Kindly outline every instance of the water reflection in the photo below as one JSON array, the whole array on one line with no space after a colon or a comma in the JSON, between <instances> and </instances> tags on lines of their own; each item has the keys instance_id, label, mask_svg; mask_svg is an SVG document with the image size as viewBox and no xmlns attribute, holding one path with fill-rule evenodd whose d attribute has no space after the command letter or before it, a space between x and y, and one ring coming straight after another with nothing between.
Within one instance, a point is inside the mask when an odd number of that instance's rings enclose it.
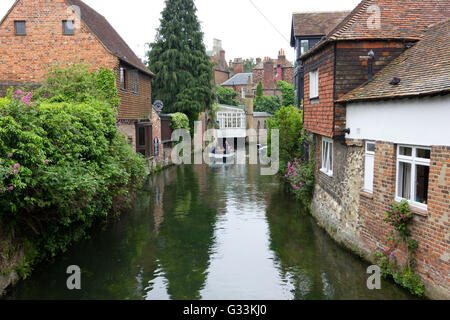
<instances>
[{"instance_id":1,"label":"water reflection","mask_svg":"<svg viewBox=\"0 0 450 320\"><path fill-rule=\"evenodd\" d=\"M275 177L261 176L258 166L225 165L212 168L205 165L173 167L152 178L135 202L135 206L117 222L96 229L91 239L78 243L68 252L58 257L52 263L39 266L30 279L21 282L9 295L7 299L388 299L411 299L409 295L389 282L382 282L382 291L369 291L366 287L366 264L336 245L315 223L302 207L285 194ZM68 291L65 286L67 265L78 264L83 270L82 291Z\"/></svg>"}]
</instances>

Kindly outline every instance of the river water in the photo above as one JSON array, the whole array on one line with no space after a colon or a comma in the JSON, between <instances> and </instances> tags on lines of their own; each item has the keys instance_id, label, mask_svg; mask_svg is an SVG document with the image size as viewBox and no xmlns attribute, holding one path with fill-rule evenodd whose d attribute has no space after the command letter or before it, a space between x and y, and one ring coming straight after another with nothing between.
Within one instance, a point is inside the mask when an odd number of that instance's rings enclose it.
<instances>
[{"instance_id":1,"label":"river water","mask_svg":"<svg viewBox=\"0 0 450 320\"><path fill-rule=\"evenodd\" d=\"M369 290L366 285L368 264L335 244L300 204L283 191L283 187L275 177L261 176L259 167L247 165L221 165L213 168L205 165L171 167L152 179L136 199L133 209L123 215L120 220L92 231L92 237L76 244L68 251L49 263L38 266L29 279L20 282L8 295L8 299L236 299L413 299L408 293L391 282L382 280L382 290ZM66 268L71 265L78 265L82 271L81 281L82 289L71 291L66 288Z\"/></svg>"}]
</instances>

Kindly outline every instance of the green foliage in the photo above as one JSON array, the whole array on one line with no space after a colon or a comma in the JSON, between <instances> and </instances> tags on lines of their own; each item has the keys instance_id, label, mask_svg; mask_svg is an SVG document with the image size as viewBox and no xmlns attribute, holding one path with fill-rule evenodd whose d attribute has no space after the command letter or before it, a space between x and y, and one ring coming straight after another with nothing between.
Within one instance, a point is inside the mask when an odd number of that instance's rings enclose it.
<instances>
[{"instance_id":1,"label":"green foliage","mask_svg":"<svg viewBox=\"0 0 450 320\"><path fill-rule=\"evenodd\" d=\"M137 190L146 175L146 165L141 156L134 153L118 129L115 116L116 110L108 102L115 101L110 92L109 80L104 81L106 92L101 94L99 82L95 83L76 78L74 86L92 93L93 97L89 98L87 94L72 92L69 87L62 84L70 79L69 74L58 75L50 79L67 78L62 82L46 86L46 91L40 91L37 104L30 104L26 98L32 95L17 92L13 95L10 90L7 98L0 101L0 223L2 230L21 239L29 239L33 245L32 254L27 256L20 271L23 276L27 275L32 264L41 259L55 255L60 251L64 251L74 241L81 239L96 219L116 214L130 202L130 196ZM108 79L111 74L105 71L100 71L96 79ZM50 96L44 100L44 92L48 94L57 94L57 97ZM86 82L98 89L98 93L90 87L85 87ZM53 81L48 79L47 84Z\"/></svg>"},{"instance_id":2,"label":"green foliage","mask_svg":"<svg viewBox=\"0 0 450 320\"><path fill-rule=\"evenodd\" d=\"M118 108L120 104L115 81L116 81L114 73L110 70L103 67L97 70L90 72L91 65L83 64L73 64L66 67L57 66L53 66L50 71L47 78L41 87L34 92L34 101L61 102L88 103L91 101L103 101L113 107Z\"/></svg>"},{"instance_id":3,"label":"green foliage","mask_svg":"<svg viewBox=\"0 0 450 320\"><path fill-rule=\"evenodd\" d=\"M298 199L307 202L312 198L313 193L314 189L315 177L315 163L313 159L310 159L310 161L305 161L301 159L294 158L294 162L288 162L287 168L288 172L285 174L285 178L289 184L292 188L294 193Z\"/></svg>"},{"instance_id":4,"label":"green foliage","mask_svg":"<svg viewBox=\"0 0 450 320\"><path fill-rule=\"evenodd\" d=\"M301 158L301 148L303 139L302 132L303 127L302 118L302 113L296 108L292 106L287 107L283 106L277 111L273 117L268 119L268 139L269 155L270 157L271 137L271 129L279 129L280 169L280 173L284 175L287 173L287 166L288 162L295 158Z\"/></svg>"},{"instance_id":5,"label":"green foliage","mask_svg":"<svg viewBox=\"0 0 450 320\"><path fill-rule=\"evenodd\" d=\"M282 93L282 105L285 106L295 105L296 101L295 100L295 90L294 86L284 81L279 80L281 81L278 81L277 85L280 89Z\"/></svg>"},{"instance_id":6,"label":"green foliage","mask_svg":"<svg viewBox=\"0 0 450 320\"><path fill-rule=\"evenodd\" d=\"M281 104L280 100L278 96L260 96L255 98L254 103L254 111L259 112L267 112L273 115L274 114L280 109L281 105Z\"/></svg>"},{"instance_id":7,"label":"green foliage","mask_svg":"<svg viewBox=\"0 0 450 320\"><path fill-rule=\"evenodd\" d=\"M259 82L257 86L256 91L255 98L257 99L263 96L263 87L262 82Z\"/></svg>"},{"instance_id":8,"label":"green foliage","mask_svg":"<svg viewBox=\"0 0 450 320\"><path fill-rule=\"evenodd\" d=\"M154 100L158 99L164 101L165 111L169 113L180 112L187 114L191 123L198 118L198 114L211 106L214 101L214 95L212 91L213 65L208 56L203 41L203 34L196 14L197 10L193 0L166 0L166 5L162 13L161 23L157 31L155 41L149 45L148 60L148 66L155 74L152 84L152 94Z\"/></svg>"},{"instance_id":9,"label":"green foliage","mask_svg":"<svg viewBox=\"0 0 450 320\"><path fill-rule=\"evenodd\" d=\"M219 104L223 104L233 106L238 106L239 104L238 100L236 100L238 93L231 88L226 87L216 86L216 90Z\"/></svg>"},{"instance_id":10,"label":"green foliage","mask_svg":"<svg viewBox=\"0 0 450 320\"><path fill-rule=\"evenodd\" d=\"M409 206L407 201L403 201L398 205L394 203L392 207L385 215L384 221L388 223L394 227L399 233L402 239L402 240L406 241L410 234L408 227L408 225L413 218L413 213L409 210Z\"/></svg>"},{"instance_id":11,"label":"green foliage","mask_svg":"<svg viewBox=\"0 0 450 320\"><path fill-rule=\"evenodd\" d=\"M171 114L171 126L172 130L181 129L185 129L189 131L190 130L189 121L188 117L183 113L173 113L175 114Z\"/></svg>"},{"instance_id":12,"label":"green foliage","mask_svg":"<svg viewBox=\"0 0 450 320\"><path fill-rule=\"evenodd\" d=\"M392 246L387 250L379 252L374 255L378 265L382 271L384 276L392 276L396 283L408 289L413 294L420 296L422 296L424 292L424 285L416 273L415 266L415 262L416 252L419 244L416 240L410 237L410 231L408 227L413 218L413 213L411 212L407 201L404 200L399 204L394 203L391 209L386 212L384 220L396 229L396 230L400 236L399 239L393 231L388 239L392 242ZM404 243L407 249L408 255L407 264L402 267L398 266L394 253L398 246L401 240Z\"/></svg>"}]
</instances>

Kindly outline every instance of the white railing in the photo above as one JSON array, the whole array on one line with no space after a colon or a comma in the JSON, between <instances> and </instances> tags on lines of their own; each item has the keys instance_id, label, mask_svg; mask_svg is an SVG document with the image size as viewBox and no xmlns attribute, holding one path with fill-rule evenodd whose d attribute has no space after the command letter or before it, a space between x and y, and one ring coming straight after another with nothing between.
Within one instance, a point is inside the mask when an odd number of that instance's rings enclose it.
<instances>
[{"instance_id":1,"label":"white railing","mask_svg":"<svg viewBox=\"0 0 450 320\"><path fill-rule=\"evenodd\" d=\"M217 119L219 123L220 129L246 129L246 117L244 112L218 112L217 117Z\"/></svg>"}]
</instances>

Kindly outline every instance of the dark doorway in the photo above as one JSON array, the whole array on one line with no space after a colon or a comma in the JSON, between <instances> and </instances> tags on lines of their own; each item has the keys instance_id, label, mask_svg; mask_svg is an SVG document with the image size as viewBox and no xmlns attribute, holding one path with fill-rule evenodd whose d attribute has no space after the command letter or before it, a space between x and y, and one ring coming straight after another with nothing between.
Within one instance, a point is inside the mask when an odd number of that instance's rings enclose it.
<instances>
[{"instance_id":1,"label":"dark doorway","mask_svg":"<svg viewBox=\"0 0 450 320\"><path fill-rule=\"evenodd\" d=\"M152 128L151 124L145 123L137 123L136 126L136 152L141 154L145 156L145 157L149 157L151 156L152 144Z\"/></svg>"}]
</instances>

